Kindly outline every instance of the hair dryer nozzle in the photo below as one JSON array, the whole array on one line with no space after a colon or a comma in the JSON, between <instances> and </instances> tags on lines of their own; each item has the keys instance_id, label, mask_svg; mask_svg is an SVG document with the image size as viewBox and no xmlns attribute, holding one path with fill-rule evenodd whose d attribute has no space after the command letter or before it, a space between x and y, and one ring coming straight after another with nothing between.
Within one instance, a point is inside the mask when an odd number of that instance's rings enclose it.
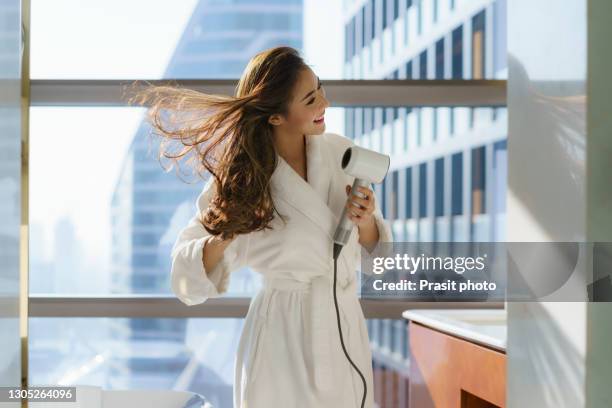
<instances>
[{"instance_id":1,"label":"hair dryer nozzle","mask_svg":"<svg viewBox=\"0 0 612 408\"><path fill-rule=\"evenodd\" d=\"M381 183L388 171L390 164L390 156L357 146L352 146L347 149L343 155L341 165L346 173L357 178L363 179L373 183Z\"/></svg>"}]
</instances>

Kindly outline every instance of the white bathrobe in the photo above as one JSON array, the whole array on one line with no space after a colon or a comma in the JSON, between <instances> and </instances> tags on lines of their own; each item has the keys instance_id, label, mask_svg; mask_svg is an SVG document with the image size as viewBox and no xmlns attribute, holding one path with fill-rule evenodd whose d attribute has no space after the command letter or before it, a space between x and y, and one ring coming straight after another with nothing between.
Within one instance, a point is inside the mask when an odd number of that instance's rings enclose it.
<instances>
[{"instance_id":1,"label":"white bathrobe","mask_svg":"<svg viewBox=\"0 0 612 408\"><path fill-rule=\"evenodd\" d=\"M239 236L228 245L221 260L212 271L205 271L202 260L203 247L210 235L197 220L197 214L206 209L215 189L211 178L198 198L196 215L180 233L172 252L172 290L181 301L189 306L199 304L210 298L218 297L227 291L231 272L246 265L263 276L263 289L253 297L248 310L235 361L234 408L355 408L360 406L363 390L362 381L345 357L341 347L333 299L333 235L347 199L345 186L353 184L353 177L346 175L340 165L343 152L354 144L350 139L334 133L306 136L307 182L280 155L271 182L273 200L278 211L288 218L285 226L276 213L272 222L273 230L259 231ZM366 407L374 407L372 366L368 335L364 317L358 299L357 271L360 267L361 246L358 242L358 230L356 225L338 260L337 294L344 342L350 357L367 379ZM379 242L392 242L391 229L383 218L377 202L374 215L379 232Z\"/></svg>"}]
</instances>

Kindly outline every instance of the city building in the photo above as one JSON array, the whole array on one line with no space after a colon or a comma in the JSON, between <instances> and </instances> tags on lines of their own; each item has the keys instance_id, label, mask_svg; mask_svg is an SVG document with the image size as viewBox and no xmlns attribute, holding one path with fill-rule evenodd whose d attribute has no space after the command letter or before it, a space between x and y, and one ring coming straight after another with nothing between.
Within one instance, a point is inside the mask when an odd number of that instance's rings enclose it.
<instances>
[{"instance_id":1,"label":"city building","mask_svg":"<svg viewBox=\"0 0 612 408\"><path fill-rule=\"evenodd\" d=\"M395 241L417 242L486 241L505 241L506 149L507 128L505 108L398 106L347 108L345 114L346 134L359 145L392 155L391 167L384 182L374 187L385 218L392 224ZM506 0L414 0L356 0L345 2L345 24L344 79L408 79L431 80L473 79L499 79L507 77L506 56ZM368 326L373 355L377 388L376 400L384 406L389 402L384 398L406 398L409 361L407 320L369 319Z\"/></svg>"}]
</instances>

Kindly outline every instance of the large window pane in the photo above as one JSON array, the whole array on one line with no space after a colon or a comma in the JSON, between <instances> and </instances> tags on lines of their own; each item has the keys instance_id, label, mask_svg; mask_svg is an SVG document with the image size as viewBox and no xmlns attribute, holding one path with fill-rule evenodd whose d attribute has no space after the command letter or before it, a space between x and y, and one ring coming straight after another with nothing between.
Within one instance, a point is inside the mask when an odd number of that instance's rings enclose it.
<instances>
[{"instance_id":1,"label":"large window pane","mask_svg":"<svg viewBox=\"0 0 612 408\"><path fill-rule=\"evenodd\" d=\"M32 0L32 39L31 78L46 79L215 78L239 78L250 57L257 52L274 46L287 45L301 50L318 67L322 77L341 78L343 40L341 7L326 7L325 19L329 19L328 24L321 24L320 7L313 3L307 11L302 0L247 0L227 2L216 0L187 0L176 2L161 0L59 0L51 2L44 0ZM326 38L325 47L304 47L309 40L312 44ZM351 42L354 50L354 36L350 36ZM354 20L351 26L354 33Z\"/></svg>"},{"instance_id":2,"label":"large window pane","mask_svg":"<svg viewBox=\"0 0 612 408\"><path fill-rule=\"evenodd\" d=\"M183 181L173 172L165 173L157 159L157 140L148 137L149 128L142 122L143 108L41 108L31 108L30 214L31 222L31 293L98 294L125 293L170 293L170 250L179 231L195 213L195 202L204 182L196 177L185 177L190 183ZM343 133L348 129L358 145L384 151L402 162L407 158L418 157L422 159L393 168L380 204L388 204L389 218L399 223L397 207L401 203L417 218L444 216L442 186L452 185L452 216L465 215L462 198L464 181L473 193L471 207L482 217L488 217L489 209L485 208L485 194L496 194L491 202L503 202L505 193L505 161L494 167L486 165L483 149L472 155L471 166L477 170L464 172L462 164L453 161L450 181L444 178L441 171L429 173L425 164L462 151L482 146L482 137L496 143L505 138L505 110L481 117L477 125L469 126L469 108L458 108L455 117L443 113L449 108L434 108L441 111L432 117L419 115L420 107L397 107L399 114L383 126L381 121L365 120L366 128L362 124L364 116L354 111L371 112L377 108L328 108L328 130ZM260 286L259 276L246 268L232 275L228 296L252 296ZM399 171L407 168L419 169L417 180L404 180L404 186L416 182L417 189L399 189ZM433 127L448 130L440 133L438 139L427 145L417 145L421 135L430 133ZM436 177L437 183L432 184L434 211L427 211L429 177ZM491 191L484 191L485 176L496 182ZM452 134L448 124L451 120L457 121ZM495 152L505 150L505 145L497 144Z\"/></svg>"},{"instance_id":3,"label":"large window pane","mask_svg":"<svg viewBox=\"0 0 612 408\"><path fill-rule=\"evenodd\" d=\"M51 318L31 318L29 344L29 384L54 384L59 386L82 385L100 386L107 390L118 389L172 389L196 392L206 397L217 408L227 408L232 406L232 390L234 383L234 362L243 325L243 319L217 318L168 319ZM368 319L366 322L374 358L388 370L397 371L406 379L409 355L407 321L403 319Z\"/></svg>"},{"instance_id":4,"label":"large window pane","mask_svg":"<svg viewBox=\"0 0 612 408\"><path fill-rule=\"evenodd\" d=\"M30 293L85 294L139 293L170 293L170 252L178 233L195 213L196 200L203 187L203 180L189 174L187 165L183 165L183 181L173 172L164 172L157 158L159 139L149 136L151 128L143 122L144 108L99 108L33 107L31 111L30 164ZM245 268L233 273L227 296L252 296L261 285L259 276ZM327 109L326 120L328 128L343 133L344 109Z\"/></svg>"},{"instance_id":5,"label":"large window pane","mask_svg":"<svg viewBox=\"0 0 612 408\"><path fill-rule=\"evenodd\" d=\"M388 45L382 44L383 28L389 25L386 17L394 17L399 4L369 1L357 10L348 3L335 2L325 6L325 13L321 13L321 3L298 0L245 0L230 2L215 0L189 0L173 3L163 0L60 0L54 1L32 0L32 23L31 78L36 79L239 78L251 55L273 46L288 45L297 48L322 78L373 78L384 78L396 63L383 55ZM494 3L492 38L485 38L485 11L472 15L472 54L464 57L470 60L473 78L505 76L505 6L500 0ZM421 55L420 78L426 78L426 62L422 46L414 47L416 37L429 37L432 25L427 23L425 31L412 32L413 19L407 14L405 18L411 40L395 44L397 55L406 55L407 61ZM485 58L484 47L486 41L493 41L493 73L484 73ZM461 40L458 33L452 36L453 58ZM450 24L451 13L438 21L436 27ZM453 77L460 69L456 58L453 62ZM435 77L441 77L439 70L434 70ZM448 27L448 33L458 27Z\"/></svg>"},{"instance_id":6,"label":"large window pane","mask_svg":"<svg viewBox=\"0 0 612 408\"><path fill-rule=\"evenodd\" d=\"M25 114L22 110L20 42L21 27L20 2L15 0L7 0L0 2L0 155L0 312L0 385L5 386L20 387L22 372L19 364L22 348L20 326L20 287L23 283L20 272L20 244L22 212L21 207L22 180L21 163L21 147L22 135L21 116Z\"/></svg>"},{"instance_id":7,"label":"large window pane","mask_svg":"<svg viewBox=\"0 0 612 408\"><path fill-rule=\"evenodd\" d=\"M80 385L94 385L108 389L171 389L192 391L202 394L217 408L232 407L232 389L234 374L234 361L243 324L243 319L217 318L177 319L57 318L31 318L29 342L29 384L54 384L59 386Z\"/></svg>"},{"instance_id":8,"label":"large window pane","mask_svg":"<svg viewBox=\"0 0 612 408\"><path fill-rule=\"evenodd\" d=\"M433 6L410 0L404 3L407 13L399 12L400 2L367 0L358 6L352 2L326 2L324 14L319 2L268 0L188 0L172 4L165 0L87 0L32 1L32 78L238 78L253 53L277 45L290 45L299 49L320 78L372 79L397 78L502 78L506 75L505 0L492 0L466 15L467 2L432 2ZM36 108L32 109L31 168L31 288L34 293L169 293L169 249L178 229L194 211L194 201L203 184L183 185L170 174L165 174L149 153L141 109ZM359 145L393 155L392 167L385 185L376 186L379 201L392 223L395 240L504 240L506 177L506 109L419 106L367 107L327 110L328 130L345 134ZM148 386L189 389L219 399L216 406L230 406L232 362L241 321L230 319L34 319L32 343L34 382L64 382L101 384L109 389ZM368 319L377 394L391 389L396 398L403 391L385 384L385 380L405 371L408 357L408 338L404 320ZM232 276L229 296L250 296L258 289L258 277L245 268ZM221 339L226 343L219 354L211 357L209 349ZM66 355L71 348L54 343L57 338L75 348L74 359ZM83 377L107 361L109 370ZM90 342L81 342L82 333L92 333ZM69 363L64 366L52 362L61 356ZM188 383L192 374L200 380L196 385ZM162 371L151 372L160 360Z\"/></svg>"}]
</instances>

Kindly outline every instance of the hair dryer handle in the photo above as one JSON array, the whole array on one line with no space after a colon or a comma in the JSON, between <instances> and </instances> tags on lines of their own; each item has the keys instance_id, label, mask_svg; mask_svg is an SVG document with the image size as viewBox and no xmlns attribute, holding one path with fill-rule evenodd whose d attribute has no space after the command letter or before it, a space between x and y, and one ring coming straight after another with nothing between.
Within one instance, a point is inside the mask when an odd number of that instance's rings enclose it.
<instances>
[{"instance_id":1,"label":"hair dryer handle","mask_svg":"<svg viewBox=\"0 0 612 408\"><path fill-rule=\"evenodd\" d=\"M347 243L351 233L354 225L352 221L348 217L347 210L346 206L345 206L341 216L341 220L339 224L336 229L334 236L334 242L338 244L343 246ZM365 198L365 195L357 190L359 186L369 188L369 181L363 179L355 178L354 182L351 189L351 194L354 194L362 198Z\"/></svg>"}]
</instances>

